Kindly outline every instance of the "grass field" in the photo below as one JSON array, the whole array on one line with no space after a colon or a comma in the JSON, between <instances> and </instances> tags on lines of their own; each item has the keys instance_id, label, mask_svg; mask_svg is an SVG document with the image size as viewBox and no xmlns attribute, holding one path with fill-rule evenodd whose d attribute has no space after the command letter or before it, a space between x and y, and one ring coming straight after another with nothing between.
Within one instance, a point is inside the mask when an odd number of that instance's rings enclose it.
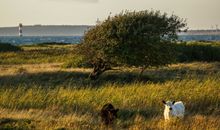
<instances>
[{"instance_id":1,"label":"grass field","mask_svg":"<svg viewBox=\"0 0 220 130\"><path fill-rule=\"evenodd\" d=\"M65 62L73 58L73 53L74 45L45 45L41 44L43 45L24 45L20 46L23 51L17 52L1 52L0 55L0 64L31 64L48 63L58 62L57 63Z\"/></svg>"},{"instance_id":2,"label":"grass field","mask_svg":"<svg viewBox=\"0 0 220 130\"><path fill-rule=\"evenodd\" d=\"M8 52L0 53L1 58L11 54L16 55L1 60L0 69L0 129L63 129L108 129L106 126L101 125L101 121L99 116L99 112L102 106L106 103L112 103L115 107L120 109L118 114L118 118L113 125L109 129L146 129L153 130L161 129L172 130L192 129L197 130L220 130L220 62L214 62L209 63L203 62L196 62L175 64L165 67L147 69L141 78L137 79L139 71L137 68L121 68L117 71L109 71L101 76L99 80L95 81L90 81L88 77L90 69L71 68L67 69L62 67L64 62L71 57L71 48L69 44L64 46L54 46L50 47L46 46L23 46L24 52ZM186 109L186 115L184 119L180 120L172 120L166 123L163 118L163 111L164 107L161 100L180 100L184 102ZM30 53L37 49L42 51L33 59L34 53ZM69 48L59 52L54 54L52 49L61 50L64 48Z\"/></svg>"}]
</instances>

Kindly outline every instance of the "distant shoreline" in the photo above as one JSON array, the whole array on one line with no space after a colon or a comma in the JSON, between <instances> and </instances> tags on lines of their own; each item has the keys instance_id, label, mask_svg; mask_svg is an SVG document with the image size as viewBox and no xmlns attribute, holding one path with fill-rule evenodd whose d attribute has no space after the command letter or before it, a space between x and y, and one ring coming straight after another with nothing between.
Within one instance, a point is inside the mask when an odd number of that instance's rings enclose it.
<instances>
[{"instance_id":1,"label":"distant shoreline","mask_svg":"<svg viewBox=\"0 0 220 130\"><path fill-rule=\"evenodd\" d=\"M92 27L94 27L94 25L28 25L24 25L22 29L23 31L23 35L26 36L83 36L85 32L91 28ZM213 30L207 29L209 30L188 30L187 32L179 33L179 35L220 35L220 30ZM0 36L18 36L18 27L0 27Z\"/></svg>"},{"instance_id":2,"label":"distant shoreline","mask_svg":"<svg viewBox=\"0 0 220 130\"><path fill-rule=\"evenodd\" d=\"M7 27L1 28L0 26L0 41L1 43L22 44L29 44L42 43L49 42L70 43L80 43L86 31L95 26L83 25L35 25L33 26L24 26L22 27L23 37L19 37L18 31L18 27ZM178 33L179 40L184 41L220 41L220 30L189 30L188 32Z\"/></svg>"},{"instance_id":3,"label":"distant shoreline","mask_svg":"<svg viewBox=\"0 0 220 130\"><path fill-rule=\"evenodd\" d=\"M23 36L83 36L85 32L93 26L87 25L37 25L33 26L23 26L22 28ZM18 27L0 27L0 36L18 36Z\"/></svg>"},{"instance_id":4,"label":"distant shoreline","mask_svg":"<svg viewBox=\"0 0 220 130\"><path fill-rule=\"evenodd\" d=\"M30 44L47 43L66 43L77 44L82 42L83 36L25 36L21 37L17 36L0 36L0 43L10 43L15 45ZM220 41L220 35L179 35L178 38L181 41L216 41Z\"/></svg>"}]
</instances>

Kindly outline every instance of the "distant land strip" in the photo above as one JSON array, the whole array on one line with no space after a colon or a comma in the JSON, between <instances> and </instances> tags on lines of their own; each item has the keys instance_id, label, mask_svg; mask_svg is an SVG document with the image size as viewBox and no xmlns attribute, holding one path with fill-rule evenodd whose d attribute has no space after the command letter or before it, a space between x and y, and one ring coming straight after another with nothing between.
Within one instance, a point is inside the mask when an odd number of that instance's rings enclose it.
<instances>
[{"instance_id":1,"label":"distant land strip","mask_svg":"<svg viewBox=\"0 0 220 130\"><path fill-rule=\"evenodd\" d=\"M32 25L34 26L28 25L30 26L23 26L22 30L23 34L23 36L83 36L86 31L92 27L95 27L91 25ZM179 33L179 35L220 35L220 30L218 29L216 30L189 30L186 32ZM18 26L16 27L0 27L0 36L18 36Z\"/></svg>"}]
</instances>

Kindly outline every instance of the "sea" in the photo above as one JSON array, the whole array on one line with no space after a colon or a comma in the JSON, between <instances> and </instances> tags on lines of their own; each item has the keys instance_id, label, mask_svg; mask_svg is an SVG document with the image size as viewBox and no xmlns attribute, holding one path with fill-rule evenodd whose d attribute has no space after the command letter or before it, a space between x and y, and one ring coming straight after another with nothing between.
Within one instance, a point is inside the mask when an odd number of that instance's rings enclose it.
<instances>
[{"instance_id":1,"label":"sea","mask_svg":"<svg viewBox=\"0 0 220 130\"><path fill-rule=\"evenodd\" d=\"M46 43L69 43L76 44L80 43L83 37L81 36L24 36L20 37L18 36L0 36L0 43L9 43L15 45L31 44Z\"/></svg>"},{"instance_id":2,"label":"sea","mask_svg":"<svg viewBox=\"0 0 220 130\"><path fill-rule=\"evenodd\" d=\"M46 43L66 43L75 44L79 44L83 38L83 36L21 36L23 37L15 36L0 36L0 43L9 43L15 45L31 44ZM183 41L220 41L220 35L179 35L178 38L178 40Z\"/></svg>"}]
</instances>

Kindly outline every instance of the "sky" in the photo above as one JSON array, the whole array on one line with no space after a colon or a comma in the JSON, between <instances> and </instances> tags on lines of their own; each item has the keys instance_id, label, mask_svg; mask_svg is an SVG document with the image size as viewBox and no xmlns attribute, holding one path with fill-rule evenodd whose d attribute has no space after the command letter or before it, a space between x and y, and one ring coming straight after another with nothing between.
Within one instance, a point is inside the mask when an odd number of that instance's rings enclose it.
<instances>
[{"instance_id":1,"label":"sky","mask_svg":"<svg viewBox=\"0 0 220 130\"><path fill-rule=\"evenodd\" d=\"M189 29L213 29L220 28L220 0L0 0L0 27L5 27L18 26L18 23L23 23L23 25L33 25L37 24L46 25L95 25L97 18L103 20L108 17L109 14L114 15L119 13L123 10L137 11L144 10L159 10L168 13L169 15L174 14L182 18L187 19L187 22Z\"/></svg>"}]
</instances>

